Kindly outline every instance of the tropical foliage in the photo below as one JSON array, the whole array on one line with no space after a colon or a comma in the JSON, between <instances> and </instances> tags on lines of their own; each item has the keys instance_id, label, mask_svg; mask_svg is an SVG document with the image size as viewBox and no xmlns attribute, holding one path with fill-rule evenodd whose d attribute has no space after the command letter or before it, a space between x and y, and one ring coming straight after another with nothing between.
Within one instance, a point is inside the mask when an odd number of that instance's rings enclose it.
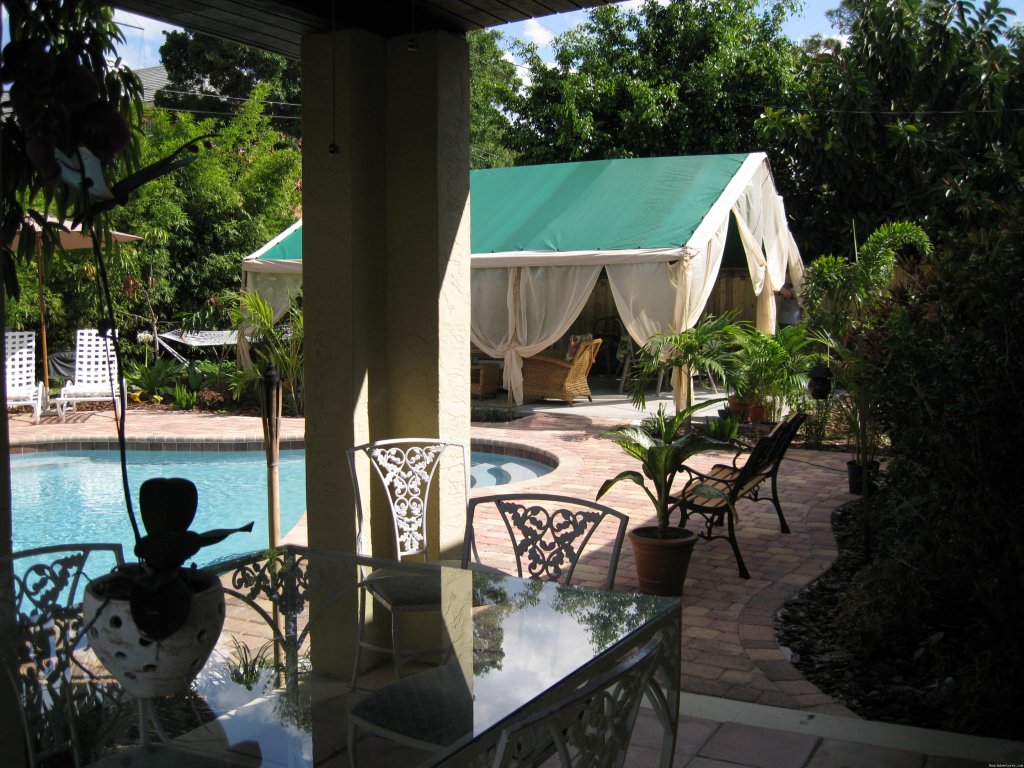
<instances>
[{"instance_id":1,"label":"tropical foliage","mask_svg":"<svg viewBox=\"0 0 1024 768\"><path fill-rule=\"evenodd\" d=\"M875 554L843 598L839 626L859 656L901 660L931 692L928 697L944 712L942 720L931 725L955 731L1015 738L1024 717L1024 603L1018 598L1024 589L1024 506L1017 481L1024 428L1020 383L1024 378L1024 295L1019 288L1024 282L1024 207L1021 203L983 246L969 241L900 259L907 276L878 306L856 349L883 383L875 399L878 418L889 435L887 486L875 504Z\"/></svg>"},{"instance_id":2,"label":"tropical foliage","mask_svg":"<svg viewBox=\"0 0 1024 768\"><path fill-rule=\"evenodd\" d=\"M672 503L671 494L675 479L685 461L695 454L723 448L725 444L703 436L687 425L696 407L688 408L669 418L662 403L656 414L647 417L638 425L624 425L602 433L602 437L610 439L617 443L625 453L641 463L642 472L627 470L604 482L597 493L598 500L620 481L629 480L642 488L656 509L658 536L665 539L670 522L669 514ZM708 488L707 492L721 497L721 493Z\"/></svg>"},{"instance_id":3,"label":"tropical foliage","mask_svg":"<svg viewBox=\"0 0 1024 768\"><path fill-rule=\"evenodd\" d=\"M725 365L734 339L739 330L735 323L739 311L731 311L721 316L703 315L693 327L682 331L671 331L653 335L637 354L628 382L633 404L638 408L644 408L646 401L645 389L648 382L663 372L677 369L681 371L684 394L684 407L689 408L693 405L692 376L699 371L721 378L725 376Z\"/></svg>"},{"instance_id":4,"label":"tropical foliage","mask_svg":"<svg viewBox=\"0 0 1024 768\"><path fill-rule=\"evenodd\" d=\"M775 334L766 333L746 324L737 327L726 361L726 381L743 402L764 407L766 421L780 421L787 406L791 407L806 386L808 369L820 358L820 353L814 353L812 341L804 325L794 325L779 329Z\"/></svg>"},{"instance_id":5,"label":"tropical foliage","mask_svg":"<svg viewBox=\"0 0 1024 768\"><path fill-rule=\"evenodd\" d=\"M804 253L849 252L858 233L871 232L886 222L905 219L924 222L938 243L958 241L964 233L998 226L1021 194L1024 166L1020 136L1024 126L1024 65L1021 27L1010 28L1010 10L993 0L976 4L965 0L844 0L842 16L848 37L823 41L805 53L798 75L800 106L768 104L760 125L763 144L771 149L772 171L792 217L791 226Z\"/></svg>"},{"instance_id":6,"label":"tropical foliage","mask_svg":"<svg viewBox=\"0 0 1024 768\"><path fill-rule=\"evenodd\" d=\"M897 222L882 226L866 240L853 262L834 256L818 258L805 272L802 298L809 327L816 331L816 337L829 351L833 376L843 395L835 399L838 413L845 425L854 461L861 467L868 467L874 459L883 434L878 415L878 404L888 386L868 348L878 316L878 310L890 294L896 263L915 264L931 255L933 250L932 242L918 225L907 222Z\"/></svg>"},{"instance_id":7,"label":"tropical foliage","mask_svg":"<svg viewBox=\"0 0 1024 768\"><path fill-rule=\"evenodd\" d=\"M236 397L247 391L253 391L259 386L265 372L272 366L281 378L286 402L297 416L303 413L304 345L304 325L301 293L294 297L286 316L278 321L270 304L255 291L242 291L224 297L233 329L248 337L252 362L250 367L243 366L236 372L231 385Z\"/></svg>"},{"instance_id":8,"label":"tropical foliage","mask_svg":"<svg viewBox=\"0 0 1024 768\"><path fill-rule=\"evenodd\" d=\"M61 152L72 163L80 162L79 147L83 147L105 165L111 182L138 167L139 149L128 124L139 122L141 87L137 77L116 59L116 45L124 41L109 8L96 1L46 0L31 3L18 0L4 4L10 41L3 50L2 82L11 96L2 109L3 218L0 229L7 293L17 295L10 245L29 211L41 229L41 250L47 264L58 244L57 223L79 212L83 199L78 185L59 183L62 170L55 152ZM23 261L35 260L35 238L26 235L19 240L18 255ZM57 222L46 222L46 213L55 215Z\"/></svg>"}]
</instances>

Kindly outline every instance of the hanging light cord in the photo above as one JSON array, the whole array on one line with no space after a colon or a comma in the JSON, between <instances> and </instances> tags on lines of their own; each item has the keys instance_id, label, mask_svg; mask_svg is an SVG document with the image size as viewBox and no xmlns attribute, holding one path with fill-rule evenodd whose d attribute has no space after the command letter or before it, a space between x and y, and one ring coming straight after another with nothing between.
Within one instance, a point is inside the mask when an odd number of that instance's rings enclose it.
<instances>
[{"instance_id":1,"label":"hanging light cord","mask_svg":"<svg viewBox=\"0 0 1024 768\"><path fill-rule=\"evenodd\" d=\"M126 399L122 390L123 368L120 340L116 330L113 307L106 268L100 247L90 205L89 189L93 182L83 174L81 188L84 200L85 213L83 223L83 229L87 227L92 243L93 254L100 278L100 308L105 320L100 325L100 335L106 338L114 350L117 381L111 381L111 395L114 400L119 451L123 492L126 506L136 543L142 538L133 507L127 467L126 442ZM121 400L119 412L117 406L117 400Z\"/></svg>"},{"instance_id":2,"label":"hanging light cord","mask_svg":"<svg viewBox=\"0 0 1024 768\"><path fill-rule=\"evenodd\" d=\"M331 105L332 133L331 142L328 148L328 153L332 155L338 155L340 150L336 141L336 90L337 86L336 82L337 78L336 59L336 22L337 0L333 0L332 5L331 28Z\"/></svg>"}]
</instances>

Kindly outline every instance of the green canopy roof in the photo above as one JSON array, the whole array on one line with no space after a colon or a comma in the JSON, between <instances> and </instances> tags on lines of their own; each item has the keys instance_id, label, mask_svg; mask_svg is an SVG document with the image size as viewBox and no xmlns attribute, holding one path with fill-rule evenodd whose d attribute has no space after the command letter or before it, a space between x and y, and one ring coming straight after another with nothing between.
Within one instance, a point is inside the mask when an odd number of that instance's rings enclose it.
<instances>
[{"instance_id":1,"label":"green canopy roof","mask_svg":"<svg viewBox=\"0 0 1024 768\"><path fill-rule=\"evenodd\" d=\"M247 256L245 260L256 260L295 261L302 262L302 220L300 219L264 245L258 250Z\"/></svg>"},{"instance_id":2,"label":"green canopy roof","mask_svg":"<svg viewBox=\"0 0 1024 768\"><path fill-rule=\"evenodd\" d=\"M747 158L747 154L621 159L477 170L471 172L471 252L475 254L526 251L593 251L667 248L684 246Z\"/></svg>"}]
</instances>

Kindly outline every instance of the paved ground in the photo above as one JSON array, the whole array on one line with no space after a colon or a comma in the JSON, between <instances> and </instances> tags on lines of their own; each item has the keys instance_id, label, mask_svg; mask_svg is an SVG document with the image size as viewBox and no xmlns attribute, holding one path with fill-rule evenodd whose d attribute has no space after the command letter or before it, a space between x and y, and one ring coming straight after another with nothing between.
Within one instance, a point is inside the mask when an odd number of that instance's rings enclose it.
<instances>
[{"instance_id":1,"label":"paved ground","mask_svg":"<svg viewBox=\"0 0 1024 768\"><path fill-rule=\"evenodd\" d=\"M780 495L792 533L783 535L771 503L740 503L738 539L753 578L740 580L727 542L699 542L692 559L683 602L683 706L677 764L698 768L745 766L767 768L845 766L924 766L934 768L984 764L1010 757L1024 765L1024 746L864 722L803 678L776 643L771 621L779 607L831 565L836 553L829 520L832 509L853 498L846 493L845 454L792 449L784 462L779 477ZM636 465L612 442L598 437L606 428L637 419L639 414L611 387L594 402L569 408L550 404L527 406L530 416L505 424L473 424L472 438L537 447L558 455L559 467L546 476L521 484L516 488L593 498L603 480ZM129 411L128 442L135 448L152 442L175 450L198 450L219 444L261 446L260 419L199 413L151 412ZM111 447L116 441L111 411L73 414L64 425L51 416L34 426L28 416L14 413L9 420L12 451L47 442L67 442L80 448ZM621 483L603 499L630 516L631 526L654 522L653 506L637 487ZM659 739L652 713L642 711L627 766L652 766ZM615 588L636 588L635 566L627 545L622 554ZM286 418L282 437L295 446L302 444L303 422ZM599 550L588 563L585 580L599 582L604 554ZM300 525L290 538L301 542L305 534ZM693 463L710 467L714 456ZM988 755L987 759L961 760L968 756ZM649 409L668 398L654 398Z\"/></svg>"}]
</instances>

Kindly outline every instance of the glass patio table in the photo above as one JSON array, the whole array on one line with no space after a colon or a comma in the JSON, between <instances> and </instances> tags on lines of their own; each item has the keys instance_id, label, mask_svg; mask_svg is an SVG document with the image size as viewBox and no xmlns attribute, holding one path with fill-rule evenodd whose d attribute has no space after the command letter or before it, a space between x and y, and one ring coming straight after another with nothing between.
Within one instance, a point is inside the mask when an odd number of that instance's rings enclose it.
<instances>
[{"instance_id":1,"label":"glass patio table","mask_svg":"<svg viewBox=\"0 0 1024 768\"><path fill-rule=\"evenodd\" d=\"M219 643L188 692L136 702L88 658L76 666L95 672L93 705L84 709L76 729L82 763L100 768L136 766L227 766L310 767L350 765L347 713L373 689L408 682L416 672L396 682L389 664L363 675L355 691L350 684L359 578L373 569L440 580L441 609L421 618L413 626L419 647L447 649L416 669L426 672L448 663L459 681L440 709L459 712L458 735L431 753L393 743L377 734L360 734L356 745L359 767L407 765L487 765L504 728L614 666L653 638L659 638L657 670L646 693L664 728L661 766L672 766L678 716L681 612L680 600L518 579L494 572L377 560L334 551L289 546L233 559L214 567L224 576L227 615ZM84 641L73 651L79 657L90 654Z\"/></svg>"}]
</instances>

